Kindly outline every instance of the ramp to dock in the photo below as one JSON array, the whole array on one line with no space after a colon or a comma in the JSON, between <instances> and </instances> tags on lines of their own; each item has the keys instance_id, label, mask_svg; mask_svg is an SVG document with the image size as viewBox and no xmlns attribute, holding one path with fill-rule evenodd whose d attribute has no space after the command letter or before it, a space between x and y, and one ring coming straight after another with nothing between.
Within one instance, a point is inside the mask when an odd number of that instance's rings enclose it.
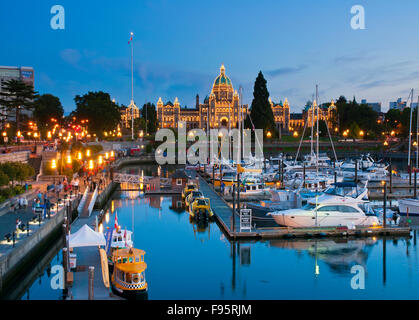
<instances>
[{"instance_id":1,"label":"ramp to dock","mask_svg":"<svg viewBox=\"0 0 419 320\"><path fill-rule=\"evenodd\" d=\"M215 214L217 221L222 225L226 232L230 234L232 230L232 216L233 212L232 208L228 206L227 202L222 199L214 190L203 178L199 176L199 185L200 190L204 195L205 197L210 199L210 204L212 209ZM235 218L235 223L236 231L239 227L239 219L236 213Z\"/></svg>"}]
</instances>

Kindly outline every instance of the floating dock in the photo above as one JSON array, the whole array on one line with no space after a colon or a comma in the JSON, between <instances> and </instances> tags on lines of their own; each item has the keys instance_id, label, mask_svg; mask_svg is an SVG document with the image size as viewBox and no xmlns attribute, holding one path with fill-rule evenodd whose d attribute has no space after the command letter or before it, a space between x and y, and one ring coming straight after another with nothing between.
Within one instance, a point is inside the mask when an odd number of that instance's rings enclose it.
<instances>
[{"instance_id":1,"label":"floating dock","mask_svg":"<svg viewBox=\"0 0 419 320\"><path fill-rule=\"evenodd\" d=\"M275 227L265 228L252 228L252 232L240 232L240 223L238 214L236 213L233 221L233 210L223 198L203 178L199 176L200 191L204 194L204 196L210 199L211 206L217 223L225 235L230 239L288 239L297 238L348 237L384 236L409 236L411 231L410 227L388 226L385 228L381 226L373 227L363 227L354 229L350 229L343 227L330 227L308 228Z\"/></svg>"}]
</instances>

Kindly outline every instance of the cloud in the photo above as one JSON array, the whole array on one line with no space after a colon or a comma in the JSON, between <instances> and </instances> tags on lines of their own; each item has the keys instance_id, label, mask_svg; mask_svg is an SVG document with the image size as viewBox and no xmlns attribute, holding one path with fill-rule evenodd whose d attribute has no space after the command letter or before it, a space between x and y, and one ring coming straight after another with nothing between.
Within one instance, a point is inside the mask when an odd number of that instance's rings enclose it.
<instances>
[{"instance_id":1,"label":"cloud","mask_svg":"<svg viewBox=\"0 0 419 320\"><path fill-rule=\"evenodd\" d=\"M305 65L301 65L297 67L285 67L267 71L265 73L269 76L273 78L281 75L297 73L307 68L307 66Z\"/></svg>"},{"instance_id":2,"label":"cloud","mask_svg":"<svg viewBox=\"0 0 419 320\"><path fill-rule=\"evenodd\" d=\"M72 49L65 49L60 52L60 54L61 58L67 63L77 68L79 68L79 63L81 59L82 56L78 50Z\"/></svg>"}]
</instances>

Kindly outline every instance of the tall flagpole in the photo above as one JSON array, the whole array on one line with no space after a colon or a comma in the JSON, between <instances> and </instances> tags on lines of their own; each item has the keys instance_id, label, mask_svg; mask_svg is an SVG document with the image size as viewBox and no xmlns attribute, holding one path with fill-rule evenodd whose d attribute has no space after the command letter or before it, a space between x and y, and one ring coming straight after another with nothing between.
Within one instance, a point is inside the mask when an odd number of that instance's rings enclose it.
<instances>
[{"instance_id":1,"label":"tall flagpole","mask_svg":"<svg viewBox=\"0 0 419 320\"><path fill-rule=\"evenodd\" d=\"M132 120L131 122L132 140L134 140L134 110L133 105L134 107L133 87L133 45L132 41L133 37L133 32L131 32L131 42L130 40L131 46L131 92L131 98L132 105L131 112Z\"/></svg>"}]
</instances>

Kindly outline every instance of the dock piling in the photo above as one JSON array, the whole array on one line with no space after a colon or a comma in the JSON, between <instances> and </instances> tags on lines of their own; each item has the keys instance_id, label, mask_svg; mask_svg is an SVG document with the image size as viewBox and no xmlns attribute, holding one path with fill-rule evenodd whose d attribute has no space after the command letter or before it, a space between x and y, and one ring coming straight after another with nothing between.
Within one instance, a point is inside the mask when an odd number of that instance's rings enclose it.
<instances>
[{"instance_id":1,"label":"dock piling","mask_svg":"<svg viewBox=\"0 0 419 320\"><path fill-rule=\"evenodd\" d=\"M88 300L94 300L94 271L95 267L93 266L89 266L88 273Z\"/></svg>"},{"instance_id":2,"label":"dock piling","mask_svg":"<svg viewBox=\"0 0 419 320\"><path fill-rule=\"evenodd\" d=\"M383 228L386 228L386 214L387 198L387 184L385 181L384 186L383 203Z\"/></svg>"},{"instance_id":3,"label":"dock piling","mask_svg":"<svg viewBox=\"0 0 419 320\"><path fill-rule=\"evenodd\" d=\"M390 171L389 183L390 181L390 188L389 192L392 193L392 164L390 159L389 171Z\"/></svg>"},{"instance_id":4,"label":"dock piling","mask_svg":"<svg viewBox=\"0 0 419 320\"><path fill-rule=\"evenodd\" d=\"M358 167L358 161L356 158L355 163L355 173L354 182L357 183Z\"/></svg>"}]
</instances>

